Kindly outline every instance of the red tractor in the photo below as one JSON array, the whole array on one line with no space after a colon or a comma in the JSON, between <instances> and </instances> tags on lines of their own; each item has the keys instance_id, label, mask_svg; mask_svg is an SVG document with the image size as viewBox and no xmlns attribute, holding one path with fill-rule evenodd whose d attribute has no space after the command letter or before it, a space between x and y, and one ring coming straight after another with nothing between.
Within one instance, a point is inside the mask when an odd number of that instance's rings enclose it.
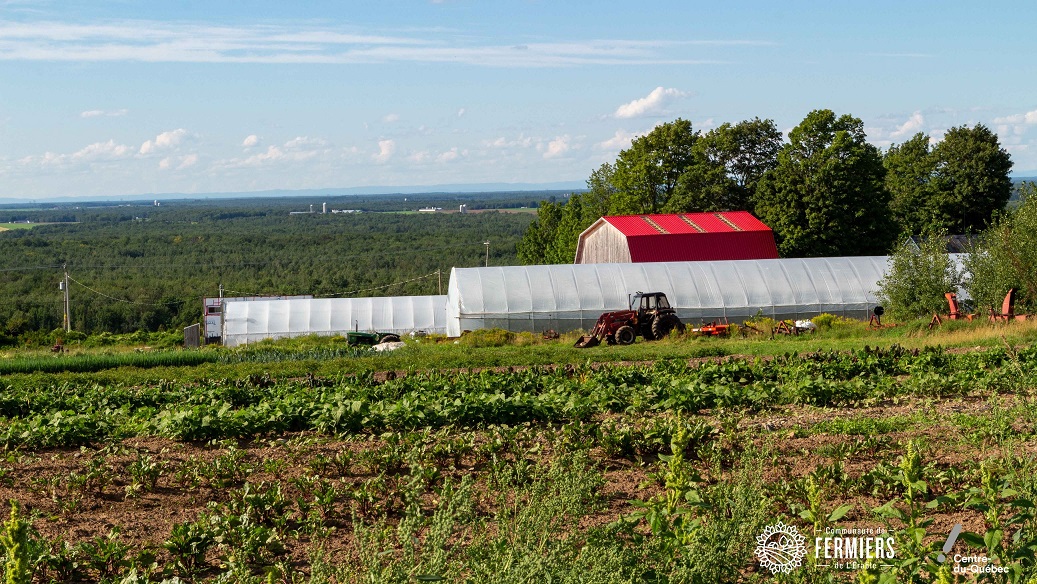
<instances>
[{"instance_id":1,"label":"red tractor","mask_svg":"<svg viewBox=\"0 0 1037 584\"><path fill-rule=\"evenodd\" d=\"M604 313L600 316L590 334L581 337L574 346L578 348L596 347L603 339L610 345L614 344L627 345L632 344L638 335L648 340L656 340L666 337L673 329L683 329L683 325L670 305L665 294L660 292L645 293L639 292L629 299L629 309Z\"/></svg>"}]
</instances>

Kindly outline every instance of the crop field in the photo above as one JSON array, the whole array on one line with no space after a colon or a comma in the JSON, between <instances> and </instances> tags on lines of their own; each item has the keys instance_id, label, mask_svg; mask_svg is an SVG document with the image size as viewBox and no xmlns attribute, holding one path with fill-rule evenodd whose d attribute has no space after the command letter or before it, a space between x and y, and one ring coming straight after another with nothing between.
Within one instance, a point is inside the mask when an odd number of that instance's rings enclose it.
<instances>
[{"instance_id":1,"label":"crop field","mask_svg":"<svg viewBox=\"0 0 1037 584\"><path fill-rule=\"evenodd\" d=\"M762 341L757 355L717 356L753 348L749 340L717 340L714 346L685 338L572 353L564 341L528 347L422 346L412 341L398 356L375 356L315 340L229 351L126 353L124 363L99 354L50 357L57 366L7 370L0 379L0 498L16 502L0 538L7 576L29 576L32 582L851 582L1025 582L1035 575L1037 483L1037 349L1029 346L1034 326L977 328L924 336L882 332L866 339L873 347L845 349L839 336ZM806 537L801 566L776 576L760 558L757 538L780 521ZM826 558L822 539L837 529L884 533L894 553L850 563ZM481 370L448 368L450 352L490 367ZM938 559L955 524L963 529L943 563ZM518 350L542 356L523 363ZM422 367L392 367L409 359ZM606 362L611 350L624 361Z\"/></svg>"}]
</instances>

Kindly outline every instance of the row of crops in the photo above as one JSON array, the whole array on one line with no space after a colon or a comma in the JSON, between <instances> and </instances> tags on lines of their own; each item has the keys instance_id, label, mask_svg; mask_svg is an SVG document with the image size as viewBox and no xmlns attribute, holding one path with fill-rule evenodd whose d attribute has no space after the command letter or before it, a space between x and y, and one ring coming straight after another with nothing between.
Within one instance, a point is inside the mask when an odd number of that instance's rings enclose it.
<instances>
[{"instance_id":1,"label":"row of crops","mask_svg":"<svg viewBox=\"0 0 1037 584\"><path fill-rule=\"evenodd\" d=\"M357 357L371 352L366 347L328 346L299 350L287 350L276 348L250 348L236 351L214 350L174 350L92 353L80 355L34 356L24 356L0 360L0 375L31 373L95 372L123 367L150 368L167 367L190 367L204 364L267 363L286 362L304 360L326 360Z\"/></svg>"},{"instance_id":2,"label":"row of crops","mask_svg":"<svg viewBox=\"0 0 1037 584\"><path fill-rule=\"evenodd\" d=\"M1029 394L1037 379L1037 349L995 349L982 352L910 351L895 347L757 359L722 359L694 365L678 359L646 365L565 366L511 371L416 373L381 382L372 375L283 378L258 374L190 381L122 379L120 371L63 376L11 375L0 378L0 438L8 457L0 462L0 488L24 505L0 531L4 576L18 582L413 582L417 581L638 583L771 581L774 577L754 559L755 536L780 518L809 536L848 524L884 524L896 538L900 555L886 566L871 562L848 571L815 565L776 578L783 582L973 582L937 560L949 524L966 523L960 546L1013 571L981 576L992 582L1027 582L1035 571L1037 476L1031 445L1037 434L1037 404ZM810 413L835 413L821 422L791 423L789 412ZM80 526L87 521L115 526L84 536ZM887 417L873 412L913 404ZM176 516L172 525L151 522Z\"/></svg>"},{"instance_id":3,"label":"row of crops","mask_svg":"<svg viewBox=\"0 0 1037 584\"><path fill-rule=\"evenodd\" d=\"M752 362L735 360L692 366L680 361L664 361L651 366L530 368L519 372L441 373L417 374L379 383L371 378L277 380L256 374L240 380L212 379L190 385L169 381L139 387L70 382L45 387L8 380L0 394L0 443L9 449L79 445L143 435L157 435L179 440L250 438L302 431L336 434L433 427L587 420L604 413L659 411L692 412L712 408L758 409L780 404L847 405L904 395L938 397L982 390L998 391L1030 374L1037 361L1037 348L1011 354L1004 350L954 355L935 349L912 353L897 347L844 353L822 353Z\"/></svg>"}]
</instances>

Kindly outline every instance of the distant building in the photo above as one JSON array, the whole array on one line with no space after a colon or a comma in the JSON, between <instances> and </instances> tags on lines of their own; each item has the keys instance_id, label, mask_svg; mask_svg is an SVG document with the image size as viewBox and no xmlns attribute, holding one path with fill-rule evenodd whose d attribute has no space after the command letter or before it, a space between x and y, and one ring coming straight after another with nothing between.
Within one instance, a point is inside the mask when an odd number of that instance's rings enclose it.
<instances>
[{"instance_id":1,"label":"distant building","mask_svg":"<svg viewBox=\"0 0 1037 584\"><path fill-rule=\"evenodd\" d=\"M575 260L576 264L738 260L749 259L778 259L778 254L772 230L747 211L729 211L727 212L614 216L602 217L580 235Z\"/></svg>"},{"instance_id":2,"label":"distant building","mask_svg":"<svg viewBox=\"0 0 1037 584\"><path fill-rule=\"evenodd\" d=\"M312 298L312 295L296 295L292 296L262 296L240 297L203 297L204 334L206 344L220 342L222 331L222 311L224 303L232 301L252 301L280 299L303 299Z\"/></svg>"},{"instance_id":3,"label":"distant building","mask_svg":"<svg viewBox=\"0 0 1037 584\"><path fill-rule=\"evenodd\" d=\"M468 208L466 204L460 204L459 209L459 213L461 214L465 214L468 212Z\"/></svg>"},{"instance_id":4,"label":"distant building","mask_svg":"<svg viewBox=\"0 0 1037 584\"><path fill-rule=\"evenodd\" d=\"M972 247L975 242L976 236L972 235L967 235L957 234L955 235L948 235L944 237L946 246L946 253L969 253ZM904 245L912 248L917 251L920 250L920 245L925 239L917 235L907 238Z\"/></svg>"},{"instance_id":5,"label":"distant building","mask_svg":"<svg viewBox=\"0 0 1037 584\"><path fill-rule=\"evenodd\" d=\"M435 207L430 206L430 207L425 208L421 208L417 211L419 212L428 213L434 213L439 211L443 211L441 207Z\"/></svg>"}]
</instances>

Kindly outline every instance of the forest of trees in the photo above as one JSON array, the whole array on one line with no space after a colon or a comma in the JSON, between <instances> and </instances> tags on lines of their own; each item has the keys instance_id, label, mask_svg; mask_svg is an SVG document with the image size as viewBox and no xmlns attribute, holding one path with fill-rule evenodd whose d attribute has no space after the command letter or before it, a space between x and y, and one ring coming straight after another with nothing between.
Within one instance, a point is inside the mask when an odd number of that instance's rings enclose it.
<instances>
[{"instance_id":1,"label":"forest of trees","mask_svg":"<svg viewBox=\"0 0 1037 584\"><path fill-rule=\"evenodd\" d=\"M861 119L817 109L790 131L786 141L773 121L756 118L735 124L724 124L703 133L681 118L664 124L637 138L611 162L591 172L585 193L571 195L566 202L541 202L536 220L530 224L517 248L522 263L572 263L579 233L604 215L749 210L773 229L781 256L796 257L886 254L902 237L926 232L971 233L983 229L1008 202L1012 194L1011 158L994 133L983 125L952 127L934 146L930 136L922 133L882 151L868 142Z\"/></svg>"},{"instance_id":2,"label":"forest of trees","mask_svg":"<svg viewBox=\"0 0 1037 584\"><path fill-rule=\"evenodd\" d=\"M485 241L489 241L490 265L516 264L515 246L534 215L528 212L436 213L367 212L359 214L287 214L322 203L301 199L259 199L243 201L182 201L151 205L0 209L0 221L77 221L0 232L0 344L23 342L37 334L62 327L62 295L58 286L64 264L69 271L73 329L86 333L173 329L200 321L203 296L216 296L221 283L230 295L267 294L310 294L316 296L377 296L439 293L439 278L423 277L441 269L444 294L451 267L482 266L486 260ZM430 205L456 209L456 196L407 196L329 200L329 208L356 208L406 211ZM517 193L511 196L466 196L462 202L501 207L525 205L546 193Z\"/></svg>"}]
</instances>

